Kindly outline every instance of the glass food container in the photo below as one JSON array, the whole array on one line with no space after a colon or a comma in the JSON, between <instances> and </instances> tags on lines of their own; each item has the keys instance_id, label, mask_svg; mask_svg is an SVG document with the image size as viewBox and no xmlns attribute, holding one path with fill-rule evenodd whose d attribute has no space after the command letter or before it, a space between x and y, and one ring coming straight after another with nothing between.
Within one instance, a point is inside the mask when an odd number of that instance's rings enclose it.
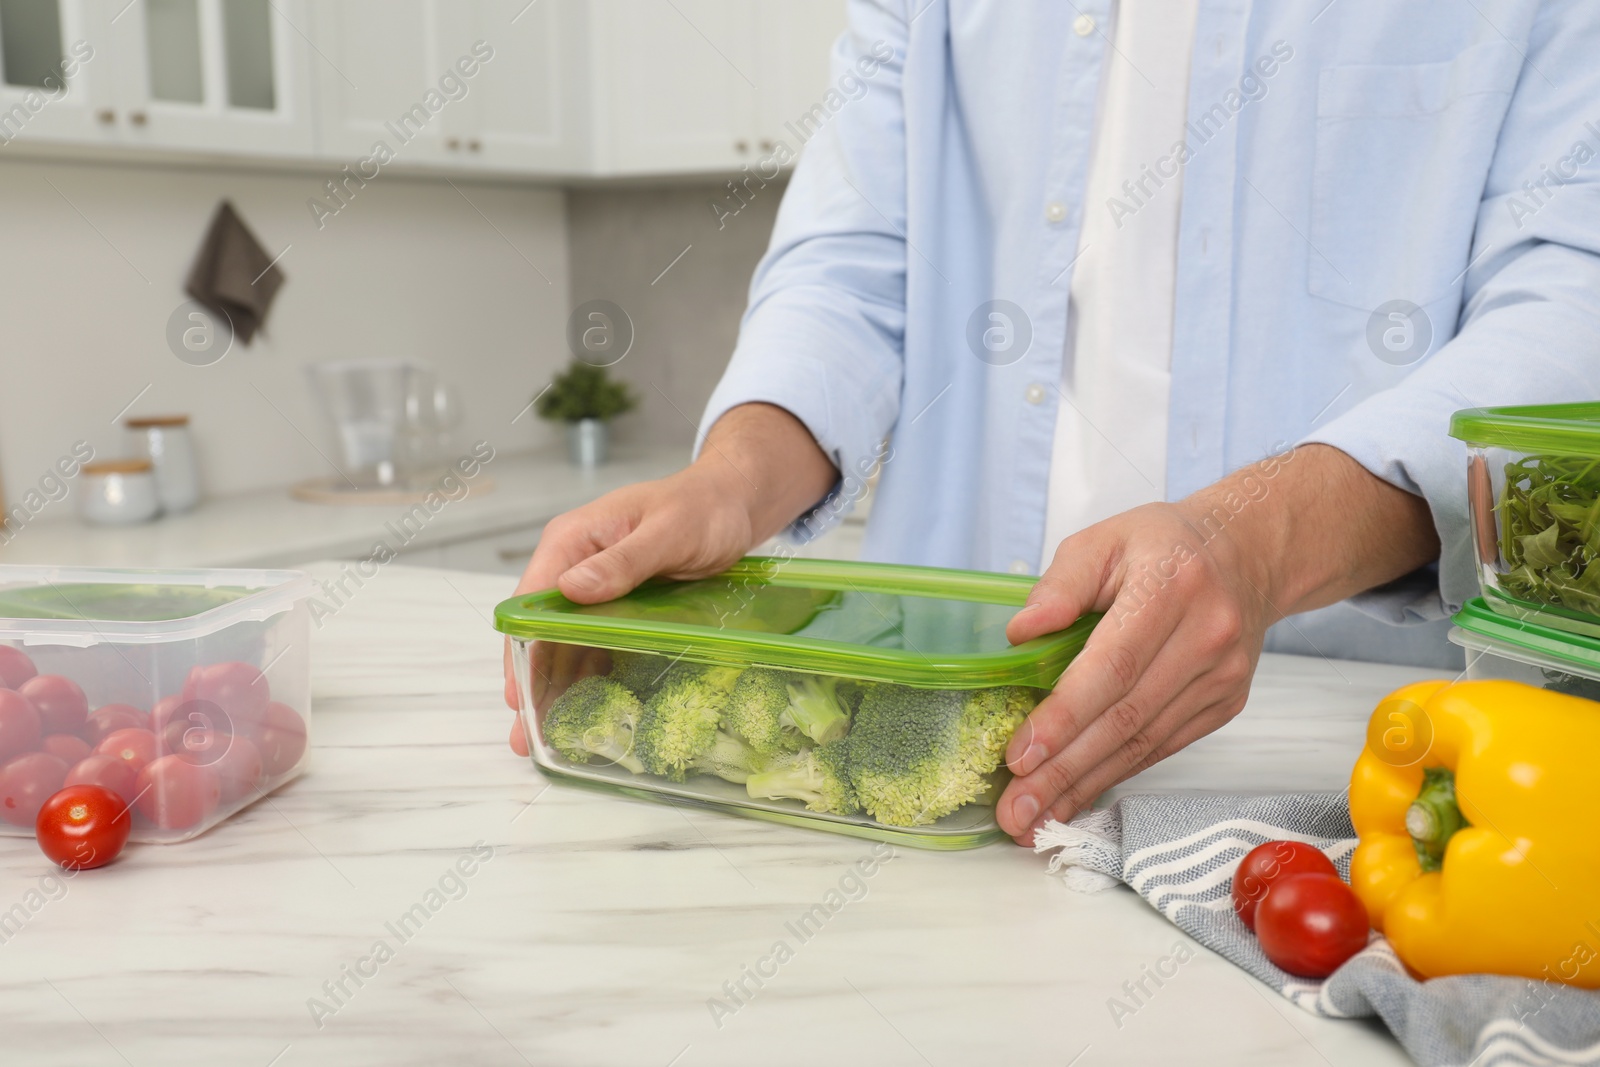
<instances>
[{"instance_id":1,"label":"glass food container","mask_svg":"<svg viewBox=\"0 0 1600 1067\"><path fill-rule=\"evenodd\" d=\"M1035 579L977 572L835 561L748 557L721 575L695 582L653 582L612 602L582 607L551 591L515 597L496 608L496 628L510 636L524 727L533 761L549 775L633 796L699 804L757 818L932 849L967 849L1001 838L992 807L1006 781L1003 751L1012 733L1081 649L1098 617L1087 617L1062 632L1012 647L1005 638L1005 625L1024 601Z\"/></svg>"},{"instance_id":2,"label":"glass food container","mask_svg":"<svg viewBox=\"0 0 1600 1067\"><path fill-rule=\"evenodd\" d=\"M132 840L167 843L191 839L296 776L305 765L310 707L310 579L301 572L264 570L134 570L0 566L0 833L32 836L38 806L64 784L99 783L131 802L134 821Z\"/></svg>"},{"instance_id":3,"label":"glass food container","mask_svg":"<svg viewBox=\"0 0 1600 1067\"><path fill-rule=\"evenodd\" d=\"M1562 630L1600 637L1600 500L1600 403L1584 403L1469 409L1454 413L1449 432L1468 446L1468 506L1483 598L1491 610Z\"/></svg>"},{"instance_id":4,"label":"glass food container","mask_svg":"<svg viewBox=\"0 0 1600 1067\"><path fill-rule=\"evenodd\" d=\"M1490 679L1511 680L1593 700L1600 700L1600 639L1553 629L1528 620L1515 619L1492 611L1482 598L1474 598L1455 615L1448 639L1467 650L1466 677L1471 680Z\"/></svg>"}]
</instances>

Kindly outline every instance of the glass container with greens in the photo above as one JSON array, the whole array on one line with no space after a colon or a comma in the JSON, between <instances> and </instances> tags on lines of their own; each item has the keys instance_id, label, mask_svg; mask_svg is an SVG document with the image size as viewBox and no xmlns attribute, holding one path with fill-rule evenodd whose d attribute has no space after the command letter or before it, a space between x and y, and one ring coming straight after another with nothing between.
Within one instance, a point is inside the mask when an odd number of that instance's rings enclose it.
<instances>
[{"instance_id":1,"label":"glass container with greens","mask_svg":"<svg viewBox=\"0 0 1600 1067\"><path fill-rule=\"evenodd\" d=\"M1449 432L1468 445L1468 504L1484 602L1493 610L1566 631L1600 636L1600 402L1471 409L1454 414Z\"/></svg>"}]
</instances>

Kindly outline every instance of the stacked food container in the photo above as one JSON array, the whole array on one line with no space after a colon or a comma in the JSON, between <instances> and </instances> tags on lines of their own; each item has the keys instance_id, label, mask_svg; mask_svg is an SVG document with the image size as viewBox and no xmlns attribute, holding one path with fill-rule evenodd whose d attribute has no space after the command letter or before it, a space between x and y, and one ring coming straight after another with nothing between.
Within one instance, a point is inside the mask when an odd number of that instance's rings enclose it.
<instances>
[{"instance_id":1,"label":"stacked food container","mask_svg":"<svg viewBox=\"0 0 1600 1067\"><path fill-rule=\"evenodd\" d=\"M1468 409L1454 414L1449 432L1468 446L1468 507L1482 594L1457 613L1451 639L1468 650L1468 677L1510 679L1600 700L1600 403L1567 404Z\"/></svg>"},{"instance_id":2,"label":"stacked food container","mask_svg":"<svg viewBox=\"0 0 1600 1067\"><path fill-rule=\"evenodd\" d=\"M103 785L133 810L133 841L173 842L192 838L299 774L307 751L310 687L309 578L300 572L231 570L149 571L0 566L0 834L31 835L40 805L65 784Z\"/></svg>"},{"instance_id":3,"label":"stacked food container","mask_svg":"<svg viewBox=\"0 0 1600 1067\"><path fill-rule=\"evenodd\" d=\"M966 849L1001 837L992 808L1006 780L1004 753L1011 736L1080 650L1097 618L1085 618L1063 632L1013 646L1005 638L1006 623L1025 600L1034 580L1010 575L874 564L751 557L712 579L651 583L618 600L585 607L550 591L512 598L497 607L497 628L511 637L524 726L532 759L547 774L631 795L711 806L740 814L927 848Z\"/></svg>"}]
</instances>

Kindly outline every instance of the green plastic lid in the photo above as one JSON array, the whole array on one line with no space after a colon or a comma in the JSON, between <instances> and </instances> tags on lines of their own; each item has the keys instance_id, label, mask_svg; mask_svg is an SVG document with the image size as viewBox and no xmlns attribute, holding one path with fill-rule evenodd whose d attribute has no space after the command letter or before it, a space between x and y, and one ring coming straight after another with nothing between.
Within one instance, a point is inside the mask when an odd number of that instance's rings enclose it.
<instances>
[{"instance_id":1,"label":"green plastic lid","mask_svg":"<svg viewBox=\"0 0 1600 1067\"><path fill-rule=\"evenodd\" d=\"M695 662L742 666L751 664L932 688L965 689L1004 685L1050 687L1083 646L1099 615L1086 616L1065 630L1014 646L1005 639L1005 628L1036 579L993 573L856 562L748 557L714 578L683 582L654 581L615 601L579 606L553 590L510 598L496 608L496 629L516 638L667 655Z\"/></svg>"},{"instance_id":2,"label":"green plastic lid","mask_svg":"<svg viewBox=\"0 0 1600 1067\"><path fill-rule=\"evenodd\" d=\"M1571 403L1463 409L1452 414L1449 430L1451 436L1471 444L1497 446L1529 453L1547 453L1600 456L1600 402Z\"/></svg>"},{"instance_id":3,"label":"green plastic lid","mask_svg":"<svg viewBox=\"0 0 1600 1067\"><path fill-rule=\"evenodd\" d=\"M170 621L188 618L249 595L253 591L242 587L207 587L186 585L93 583L54 583L46 585L0 588L0 618L46 620L85 620L125 622Z\"/></svg>"},{"instance_id":4,"label":"green plastic lid","mask_svg":"<svg viewBox=\"0 0 1600 1067\"><path fill-rule=\"evenodd\" d=\"M1570 665L1575 669L1590 674L1600 673L1600 639L1554 629L1530 621L1498 613L1489 607L1480 596L1467 602L1451 621L1462 630L1501 645Z\"/></svg>"}]
</instances>

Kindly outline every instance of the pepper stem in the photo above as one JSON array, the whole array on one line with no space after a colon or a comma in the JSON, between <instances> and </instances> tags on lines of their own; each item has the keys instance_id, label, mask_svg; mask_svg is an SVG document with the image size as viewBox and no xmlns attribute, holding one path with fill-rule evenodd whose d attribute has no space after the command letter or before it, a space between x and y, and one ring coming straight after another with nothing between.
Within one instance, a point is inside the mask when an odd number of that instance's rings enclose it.
<instances>
[{"instance_id":1,"label":"pepper stem","mask_svg":"<svg viewBox=\"0 0 1600 1067\"><path fill-rule=\"evenodd\" d=\"M1423 872L1440 871L1446 846L1453 835L1470 824L1463 815L1456 800L1454 772L1447 768L1436 767L1424 769L1424 781L1418 796L1408 808L1405 817L1405 827L1412 840Z\"/></svg>"}]
</instances>

